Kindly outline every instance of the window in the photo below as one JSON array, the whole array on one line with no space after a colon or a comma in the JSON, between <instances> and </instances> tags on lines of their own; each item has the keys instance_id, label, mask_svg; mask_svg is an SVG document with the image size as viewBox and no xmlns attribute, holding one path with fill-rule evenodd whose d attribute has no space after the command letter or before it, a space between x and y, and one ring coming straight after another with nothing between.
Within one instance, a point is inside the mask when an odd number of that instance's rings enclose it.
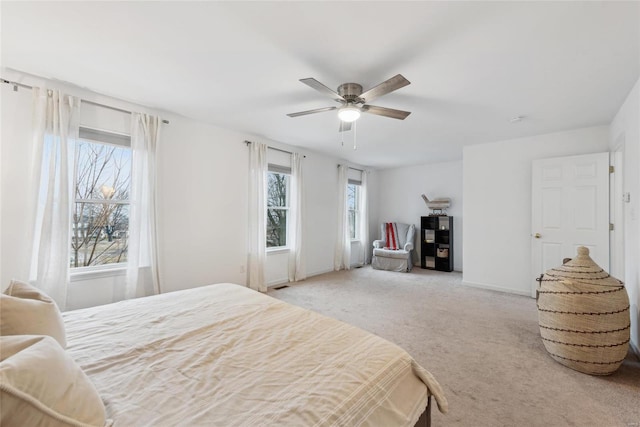
<instances>
[{"instance_id":1,"label":"window","mask_svg":"<svg viewBox=\"0 0 640 427\"><path fill-rule=\"evenodd\" d=\"M267 209L266 244L267 248L287 247L287 228L289 209L289 192L290 174L285 172L283 167L277 172L278 168L273 165L269 165L269 171L267 175Z\"/></svg>"},{"instance_id":2,"label":"window","mask_svg":"<svg viewBox=\"0 0 640 427\"><path fill-rule=\"evenodd\" d=\"M359 208L360 204L360 185L358 184L349 183L347 186L347 209L349 212L349 235L353 241L361 237L359 235L360 221L360 212Z\"/></svg>"},{"instance_id":3,"label":"window","mask_svg":"<svg viewBox=\"0 0 640 427\"><path fill-rule=\"evenodd\" d=\"M131 181L131 152L129 136L116 134L84 128L80 128L80 137L75 146L74 204L72 212L70 268L123 263L127 261L129 216L129 197Z\"/></svg>"},{"instance_id":4,"label":"window","mask_svg":"<svg viewBox=\"0 0 640 427\"><path fill-rule=\"evenodd\" d=\"M349 228L350 236L351 240L355 240L359 238L360 213L359 209L360 201L360 185L355 183L350 182L347 187L347 204L349 223Z\"/></svg>"}]
</instances>

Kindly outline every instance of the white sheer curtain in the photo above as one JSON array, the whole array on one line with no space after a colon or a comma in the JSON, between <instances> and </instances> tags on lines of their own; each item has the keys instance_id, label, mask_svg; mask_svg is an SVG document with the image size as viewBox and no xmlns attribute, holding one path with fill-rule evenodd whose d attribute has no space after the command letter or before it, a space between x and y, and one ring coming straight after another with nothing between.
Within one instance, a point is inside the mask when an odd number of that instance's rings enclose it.
<instances>
[{"instance_id":1,"label":"white sheer curtain","mask_svg":"<svg viewBox=\"0 0 640 427\"><path fill-rule=\"evenodd\" d=\"M359 236L361 247L363 264L368 264L370 251L369 236L368 204L367 171L363 171L361 175L360 196L359 207L360 215Z\"/></svg>"},{"instance_id":2,"label":"white sheer curtain","mask_svg":"<svg viewBox=\"0 0 640 427\"><path fill-rule=\"evenodd\" d=\"M157 252L156 193L156 156L160 133L161 121L159 117L136 113L132 113L132 128L131 137L132 159L132 174L130 196L129 231L125 297L132 298L146 295L149 291L155 294L160 293ZM148 289L147 282L151 285L152 289Z\"/></svg>"},{"instance_id":3,"label":"white sheer curtain","mask_svg":"<svg viewBox=\"0 0 640 427\"><path fill-rule=\"evenodd\" d=\"M338 165L338 213L337 234L336 245L334 253L334 270L337 271L343 269L350 270L351 247L347 203L348 167L345 165Z\"/></svg>"},{"instance_id":4,"label":"white sheer curtain","mask_svg":"<svg viewBox=\"0 0 640 427\"><path fill-rule=\"evenodd\" d=\"M35 187L39 187L38 192L33 195L38 199L34 205L36 211L31 213L34 222L30 279L34 285L40 288L56 301L61 310L65 309L69 279L71 232L71 208L73 193L74 149L74 140L77 136L80 100L55 90L33 87L34 125L34 161L32 174Z\"/></svg>"},{"instance_id":5,"label":"white sheer curtain","mask_svg":"<svg viewBox=\"0 0 640 427\"><path fill-rule=\"evenodd\" d=\"M290 244L289 261L289 272L288 277L290 282L304 280L306 277L306 268L304 260L303 235L304 203L303 180L303 173L302 162L303 156L297 153L293 153L291 159L292 172L291 177L290 205L289 240Z\"/></svg>"},{"instance_id":6,"label":"white sheer curtain","mask_svg":"<svg viewBox=\"0 0 640 427\"><path fill-rule=\"evenodd\" d=\"M266 184L267 162L267 146L261 143L253 142L250 145L249 209L249 237L248 284L250 288L262 292L267 292L264 274L266 255Z\"/></svg>"}]
</instances>

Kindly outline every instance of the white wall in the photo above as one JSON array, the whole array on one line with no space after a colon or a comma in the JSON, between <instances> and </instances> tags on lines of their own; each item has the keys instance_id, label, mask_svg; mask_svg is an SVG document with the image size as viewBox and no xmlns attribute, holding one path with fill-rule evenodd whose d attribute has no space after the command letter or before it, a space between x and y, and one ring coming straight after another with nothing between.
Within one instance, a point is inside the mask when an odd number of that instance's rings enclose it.
<instances>
[{"instance_id":1,"label":"white wall","mask_svg":"<svg viewBox=\"0 0 640 427\"><path fill-rule=\"evenodd\" d=\"M625 284L630 299L631 323L631 340L637 352L640 347L640 326L639 322L640 312L640 212L640 80L638 80L614 119L610 128L610 142L612 151L616 149L618 142L624 141L623 191L630 193L630 202L624 204L624 277L619 277Z\"/></svg>"},{"instance_id":2,"label":"white wall","mask_svg":"<svg viewBox=\"0 0 640 427\"><path fill-rule=\"evenodd\" d=\"M374 233L375 239L380 239L380 227L379 222L402 222L416 225L416 234L415 244L419 255L420 251L420 217L429 215L429 211L420 195L424 194L431 199L445 197L451 198L451 207L447 210L448 214L454 217L454 268L457 272L463 269L463 253L462 249L463 235L463 208L462 161L456 161L388 169L379 171L378 176L379 190L378 209L379 221Z\"/></svg>"},{"instance_id":3,"label":"white wall","mask_svg":"<svg viewBox=\"0 0 640 427\"><path fill-rule=\"evenodd\" d=\"M337 166L339 160L309 152L304 160L305 196L305 243L304 248L306 255L306 266L307 276L310 276L333 270L333 256L337 234L336 230L337 224Z\"/></svg>"},{"instance_id":4,"label":"white wall","mask_svg":"<svg viewBox=\"0 0 640 427\"><path fill-rule=\"evenodd\" d=\"M370 262L373 250L372 243L374 240L379 239L381 218L380 215L381 179L381 172L372 170L368 174L368 180L367 184L369 189L368 193L369 217L369 230L368 257L368 261Z\"/></svg>"},{"instance_id":5,"label":"white wall","mask_svg":"<svg viewBox=\"0 0 640 427\"><path fill-rule=\"evenodd\" d=\"M463 282L471 285L526 295L530 295L534 278L542 272L531 272L531 182L532 160L538 159L608 151L608 127L602 126L484 144L467 146L463 150L463 213L465 231L463 245Z\"/></svg>"},{"instance_id":6,"label":"white wall","mask_svg":"<svg viewBox=\"0 0 640 427\"><path fill-rule=\"evenodd\" d=\"M170 120L170 125L163 125L158 155L158 212L160 276L163 292L220 282L246 283L248 211L248 181L249 151L243 141L251 140L288 150L296 149L284 144L202 123L160 111L162 118ZM31 91L25 88L13 93L11 86L2 83L0 170L2 174L0 227L1 243L0 278L3 289L11 278L27 279L28 273L30 223L26 215L30 192L27 187L31 157ZM297 149L305 155L305 246L308 276L332 270L336 235L337 209L336 191L338 159ZM124 275L120 273L89 278L85 276L72 278L69 290L68 309L111 302L120 298ZM82 89L49 82L50 87L59 87L76 96L124 109L159 113L139 106L95 94ZM288 252L267 256L266 281L272 283L287 279ZM3 77L33 85L43 85L42 79L14 75L8 70L3 70Z\"/></svg>"},{"instance_id":7,"label":"white wall","mask_svg":"<svg viewBox=\"0 0 640 427\"><path fill-rule=\"evenodd\" d=\"M248 217L248 149L243 142L248 136L183 118L169 116L170 124L163 126L158 156L159 254L161 285L164 291L176 290L218 282L232 282L244 284L246 276L246 248Z\"/></svg>"}]
</instances>

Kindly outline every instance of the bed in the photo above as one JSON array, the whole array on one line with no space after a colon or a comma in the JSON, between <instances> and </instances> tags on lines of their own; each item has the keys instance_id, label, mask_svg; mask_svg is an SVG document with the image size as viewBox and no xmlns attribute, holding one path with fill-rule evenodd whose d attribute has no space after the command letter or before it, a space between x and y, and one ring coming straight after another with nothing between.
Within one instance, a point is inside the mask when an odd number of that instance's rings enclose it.
<instances>
[{"instance_id":1,"label":"bed","mask_svg":"<svg viewBox=\"0 0 640 427\"><path fill-rule=\"evenodd\" d=\"M67 342L67 352L94 384L106 408L106 414L115 426L169 426L178 425L199 426L411 426L430 423L431 396L442 413L447 411L447 402L440 386L431 374L419 365L401 348L381 338L341 322L283 302L239 285L223 283L63 313Z\"/></svg>"}]
</instances>

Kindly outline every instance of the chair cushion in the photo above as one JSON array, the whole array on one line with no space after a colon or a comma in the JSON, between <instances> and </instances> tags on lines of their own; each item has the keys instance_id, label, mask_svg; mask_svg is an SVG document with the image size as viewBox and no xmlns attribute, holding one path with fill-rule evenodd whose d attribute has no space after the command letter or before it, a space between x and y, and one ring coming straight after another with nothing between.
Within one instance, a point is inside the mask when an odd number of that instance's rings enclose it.
<instances>
[{"instance_id":1,"label":"chair cushion","mask_svg":"<svg viewBox=\"0 0 640 427\"><path fill-rule=\"evenodd\" d=\"M0 335L47 335L55 338L62 347L66 348L66 337L64 325L60 311L54 301L40 290L26 283L12 280L8 288L0 296Z\"/></svg>"},{"instance_id":2,"label":"chair cushion","mask_svg":"<svg viewBox=\"0 0 640 427\"><path fill-rule=\"evenodd\" d=\"M391 250L379 248L375 248L373 251L373 256L377 256L389 258L403 259L407 259L410 253L409 251L401 250Z\"/></svg>"},{"instance_id":3,"label":"chair cushion","mask_svg":"<svg viewBox=\"0 0 640 427\"><path fill-rule=\"evenodd\" d=\"M106 421L105 408L96 389L80 368L52 337L47 336L25 335L0 336L0 400L2 404L2 410L0 414L0 425L15 426L104 426Z\"/></svg>"}]
</instances>

